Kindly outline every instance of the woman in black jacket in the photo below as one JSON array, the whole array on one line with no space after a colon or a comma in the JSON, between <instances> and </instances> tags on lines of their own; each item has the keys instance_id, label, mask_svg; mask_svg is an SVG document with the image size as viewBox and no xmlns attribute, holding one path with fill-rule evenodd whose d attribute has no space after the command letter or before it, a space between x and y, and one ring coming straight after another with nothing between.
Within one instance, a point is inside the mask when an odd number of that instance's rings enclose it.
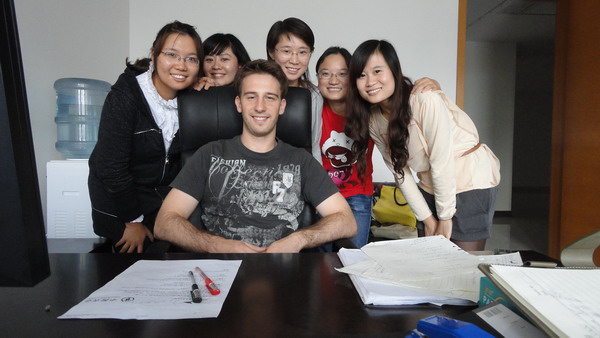
<instances>
[{"instance_id":1,"label":"woman in black jacket","mask_svg":"<svg viewBox=\"0 0 600 338\"><path fill-rule=\"evenodd\" d=\"M92 216L95 233L111 240L118 252L141 252L153 239L154 220L164 198L168 192L170 183L180 170L180 146L178 134L177 91L188 88L197 81L203 56L201 39L193 26L175 21L164 26L158 33L151 49L151 58L138 60L132 64L127 61L127 67L109 92L103 107L96 146L89 160L90 173L88 183L92 208Z\"/></svg>"}]
</instances>

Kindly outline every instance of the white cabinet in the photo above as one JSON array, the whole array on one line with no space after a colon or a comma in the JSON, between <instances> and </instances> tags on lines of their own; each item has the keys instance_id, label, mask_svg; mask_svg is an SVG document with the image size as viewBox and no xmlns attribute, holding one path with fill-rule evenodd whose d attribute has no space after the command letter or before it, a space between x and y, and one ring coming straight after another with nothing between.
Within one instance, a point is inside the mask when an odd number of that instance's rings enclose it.
<instances>
[{"instance_id":1,"label":"white cabinet","mask_svg":"<svg viewBox=\"0 0 600 338\"><path fill-rule=\"evenodd\" d=\"M88 190L87 182L89 169L87 160L59 160L47 162L47 238L95 238L99 237L93 231L91 215L91 207Z\"/></svg>"}]
</instances>

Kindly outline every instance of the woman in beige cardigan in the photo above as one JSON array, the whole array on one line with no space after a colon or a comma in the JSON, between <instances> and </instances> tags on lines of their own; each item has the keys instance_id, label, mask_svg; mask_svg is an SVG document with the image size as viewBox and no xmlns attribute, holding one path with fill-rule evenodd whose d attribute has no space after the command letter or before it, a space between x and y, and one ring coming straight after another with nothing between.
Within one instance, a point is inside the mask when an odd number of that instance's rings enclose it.
<instances>
[{"instance_id":1,"label":"woman in beige cardigan","mask_svg":"<svg viewBox=\"0 0 600 338\"><path fill-rule=\"evenodd\" d=\"M411 94L412 82L402 74L400 63L394 47L385 40L370 40L361 44L354 53L349 69L351 87L348 99L346 133L355 140L354 149L358 156L359 166L365 163L365 152L369 137L373 139L419 221L420 236L443 235L465 250L483 250L491 226L497 187L500 179L498 159L486 145L480 143L477 130L471 119L440 91ZM417 186L410 169L417 173L419 181Z\"/></svg>"}]
</instances>

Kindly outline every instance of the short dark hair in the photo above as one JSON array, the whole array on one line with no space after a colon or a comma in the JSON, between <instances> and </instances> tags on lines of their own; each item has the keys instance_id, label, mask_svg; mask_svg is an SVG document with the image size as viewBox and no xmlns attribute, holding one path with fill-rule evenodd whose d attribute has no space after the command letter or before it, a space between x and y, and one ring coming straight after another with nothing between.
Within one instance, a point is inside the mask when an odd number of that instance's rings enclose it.
<instances>
[{"instance_id":1,"label":"short dark hair","mask_svg":"<svg viewBox=\"0 0 600 338\"><path fill-rule=\"evenodd\" d=\"M280 66L275 62L271 60L257 59L248 63L237 72L234 83L237 94L241 96L242 83L245 78L254 74L265 74L273 76L280 84L281 94L281 98L284 98L287 93L288 87L288 81L286 76Z\"/></svg>"},{"instance_id":2,"label":"short dark hair","mask_svg":"<svg viewBox=\"0 0 600 338\"><path fill-rule=\"evenodd\" d=\"M283 35L287 36L294 35L299 38L309 46L311 52L314 52L314 44L315 40L313 32L309 26L303 21L295 17L291 17L276 22L272 25L268 33L266 43L267 59L272 60L270 53L274 52L275 47ZM300 84L304 87L308 87L310 80L308 70L300 77Z\"/></svg>"},{"instance_id":3,"label":"short dark hair","mask_svg":"<svg viewBox=\"0 0 600 338\"><path fill-rule=\"evenodd\" d=\"M162 27L157 34L151 48L152 57L156 61L161 52L165 42L169 35L174 34L186 35L191 37L195 44L197 57L199 60L203 60L203 54L202 41L194 26L180 22L176 20ZM137 59L133 64L130 64L128 60L126 61L128 66L131 66L140 71L147 71L151 60L150 58Z\"/></svg>"},{"instance_id":4,"label":"short dark hair","mask_svg":"<svg viewBox=\"0 0 600 338\"><path fill-rule=\"evenodd\" d=\"M226 48L230 47L233 53L236 57L239 65L243 66L251 60L249 54L240 40L232 34L216 33L207 38L204 42L203 47L203 52L205 56L210 55L218 55L222 53Z\"/></svg>"},{"instance_id":5,"label":"short dark hair","mask_svg":"<svg viewBox=\"0 0 600 338\"><path fill-rule=\"evenodd\" d=\"M317 61L315 69L317 74L320 66L325 59L327 57L331 55L341 55L344 59L346 63L346 66L349 67L350 66L351 56L350 52L346 49L342 47L336 46L332 46L325 50L322 55L321 55Z\"/></svg>"}]
</instances>

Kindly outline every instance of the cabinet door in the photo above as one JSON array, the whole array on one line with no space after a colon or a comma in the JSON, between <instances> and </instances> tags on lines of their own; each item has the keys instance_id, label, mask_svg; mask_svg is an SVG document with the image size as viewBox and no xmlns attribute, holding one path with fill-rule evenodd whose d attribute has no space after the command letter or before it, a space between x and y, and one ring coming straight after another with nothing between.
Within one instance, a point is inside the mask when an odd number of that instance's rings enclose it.
<instances>
[{"instance_id":1,"label":"cabinet door","mask_svg":"<svg viewBox=\"0 0 600 338\"><path fill-rule=\"evenodd\" d=\"M87 183L89 169L87 160L66 160L64 161L51 161L47 163L47 223L48 221L47 234L47 238L97 238L93 231L91 216L91 207L88 190Z\"/></svg>"}]
</instances>

